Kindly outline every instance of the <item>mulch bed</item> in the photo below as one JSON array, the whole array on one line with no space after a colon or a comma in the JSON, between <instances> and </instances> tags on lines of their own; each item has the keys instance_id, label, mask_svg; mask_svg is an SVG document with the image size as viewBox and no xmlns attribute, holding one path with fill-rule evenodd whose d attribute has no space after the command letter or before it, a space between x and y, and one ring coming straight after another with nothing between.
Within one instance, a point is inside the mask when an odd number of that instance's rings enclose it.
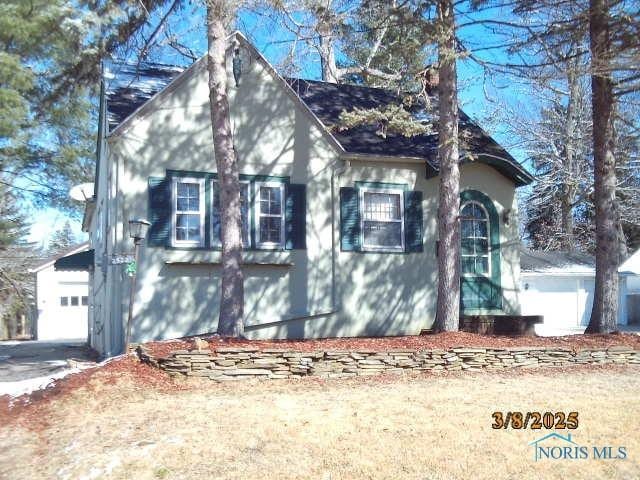
<instances>
[{"instance_id":1,"label":"mulch bed","mask_svg":"<svg viewBox=\"0 0 640 480\"><path fill-rule=\"evenodd\" d=\"M500 348L515 347L560 347L578 350L622 345L640 349L640 335L616 333L607 335L599 334L575 335L556 337L517 337L473 334L465 332L447 332L443 333L414 336L384 337L360 337L296 340L252 340L229 338L224 338L214 335L198 337L209 343L209 348L214 351L218 348L227 347L248 347L262 349L285 349L305 352L310 351L335 350L361 350L384 351L403 349L425 350L430 349L446 349L460 347ZM194 348L193 337L166 341L150 342L145 345L155 357L165 356L176 350L190 350Z\"/></svg>"},{"instance_id":2,"label":"mulch bed","mask_svg":"<svg viewBox=\"0 0 640 480\"><path fill-rule=\"evenodd\" d=\"M338 350L359 350L382 351L398 349L446 349L458 347L472 347L495 348L549 346L562 347L575 350L623 345L640 350L640 334L580 335L558 337L514 337L481 335L463 332L452 332L417 336L369 338L338 338L311 340L253 340L222 338L215 335L198 337L208 342L212 351L224 347L249 347L262 349L273 348L303 351ZM193 389L192 385L172 379L161 370L140 362L134 354L116 358L102 365L73 374L58 380L48 388L15 398L0 395L0 425L6 426L16 422L38 432L49 425L48 419L55 414L51 404L69 396L79 389L94 390L94 379L101 384L115 384L124 377L132 377L134 389L151 389L163 392ZM164 356L175 350L193 349L193 337L145 344L155 356ZM500 372L500 376L522 374ZM596 367L588 366L590 370Z\"/></svg>"},{"instance_id":3,"label":"mulch bed","mask_svg":"<svg viewBox=\"0 0 640 480\"><path fill-rule=\"evenodd\" d=\"M49 416L47 410L51 403L55 400L63 398L82 388L92 390L95 384L91 384L94 378L104 384L114 384L125 376L135 378L135 389L144 389L151 388L160 391L169 391L188 387L179 385L163 372L139 361L134 355L118 357L104 364L71 374L55 381L52 385L44 389L13 398L7 395L0 396L0 425L6 426L15 421L35 429L46 428Z\"/></svg>"}]
</instances>

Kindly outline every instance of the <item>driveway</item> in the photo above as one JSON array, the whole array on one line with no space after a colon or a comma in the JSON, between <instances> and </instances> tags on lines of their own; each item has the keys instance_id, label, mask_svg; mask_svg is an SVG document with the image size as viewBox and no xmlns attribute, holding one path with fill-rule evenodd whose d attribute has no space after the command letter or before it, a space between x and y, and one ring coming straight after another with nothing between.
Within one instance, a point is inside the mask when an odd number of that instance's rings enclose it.
<instances>
[{"instance_id":1,"label":"driveway","mask_svg":"<svg viewBox=\"0 0 640 480\"><path fill-rule=\"evenodd\" d=\"M17 382L25 380L53 375L78 363L92 362L94 358L92 352L85 343L78 343L35 341L2 341L0 345L0 383L7 382Z\"/></svg>"}]
</instances>

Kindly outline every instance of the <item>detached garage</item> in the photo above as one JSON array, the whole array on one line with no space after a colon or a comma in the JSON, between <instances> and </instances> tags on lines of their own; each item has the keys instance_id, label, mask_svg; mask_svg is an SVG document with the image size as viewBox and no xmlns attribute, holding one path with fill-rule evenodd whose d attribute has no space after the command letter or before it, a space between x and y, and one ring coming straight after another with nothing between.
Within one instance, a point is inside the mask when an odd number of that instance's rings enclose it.
<instances>
[{"instance_id":1,"label":"detached garage","mask_svg":"<svg viewBox=\"0 0 640 480\"><path fill-rule=\"evenodd\" d=\"M84 243L45 262L32 270L36 275L36 293L37 319L35 329L35 339L43 341L57 341L86 342L88 338L88 323L89 291L88 285L89 269L93 262L93 251L88 249L88 244Z\"/></svg>"},{"instance_id":2,"label":"detached garage","mask_svg":"<svg viewBox=\"0 0 640 480\"><path fill-rule=\"evenodd\" d=\"M522 315L544 315L544 322L536 326L536 334L541 335L561 335L582 333L588 324L593 303L595 276L595 260L594 256L573 252L536 252L523 249L520 254L521 260L521 277L520 300Z\"/></svg>"},{"instance_id":3,"label":"detached garage","mask_svg":"<svg viewBox=\"0 0 640 480\"><path fill-rule=\"evenodd\" d=\"M622 321L620 323L636 328L640 327L640 250L638 250L622 264L619 269L620 279L620 292L621 298L620 307L621 317Z\"/></svg>"},{"instance_id":4,"label":"detached garage","mask_svg":"<svg viewBox=\"0 0 640 480\"><path fill-rule=\"evenodd\" d=\"M536 334L541 335L561 335L583 333L589 322L593 303L595 280L595 258L590 255L574 252L542 252L523 249L520 254L521 262L521 274L520 297L521 311L523 315L543 315L544 322L536 326ZM640 326L640 249L619 266L619 306L618 323L621 330L637 330Z\"/></svg>"}]
</instances>

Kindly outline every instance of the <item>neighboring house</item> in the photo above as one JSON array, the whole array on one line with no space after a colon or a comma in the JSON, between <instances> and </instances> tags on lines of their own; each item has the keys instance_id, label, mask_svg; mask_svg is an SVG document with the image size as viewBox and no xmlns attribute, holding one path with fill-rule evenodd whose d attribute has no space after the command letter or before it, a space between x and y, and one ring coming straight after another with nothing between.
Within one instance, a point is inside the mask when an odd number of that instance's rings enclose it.
<instances>
[{"instance_id":1,"label":"neighboring house","mask_svg":"<svg viewBox=\"0 0 640 480\"><path fill-rule=\"evenodd\" d=\"M31 270L36 276L36 295L37 317L34 333L37 340L46 341L75 341L88 342L89 277L88 268L93 262L92 254L87 243L75 246L37 266ZM82 263L77 261L83 259Z\"/></svg>"},{"instance_id":2,"label":"neighboring house","mask_svg":"<svg viewBox=\"0 0 640 480\"><path fill-rule=\"evenodd\" d=\"M521 277L520 302L523 315L544 315L544 323L536 326L536 333L540 335L558 335L582 333L589 322L593 301L595 278L595 260L593 256L576 252L553 252L531 251L522 249L520 256Z\"/></svg>"},{"instance_id":3,"label":"neighboring house","mask_svg":"<svg viewBox=\"0 0 640 480\"><path fill-rule=\"evenodd\" d=\"M520 297L522 315L543 315L544 323L536 326L536 333L540 335L558 335L583 333L589 322L593 305L595 282L595 258L591 255L575 252L545 252L522 249L520 255L521 278ZM619 305L618 324L622 326L638 324L638 309L640 297L640 256L638 252L619 268Z\"/></svg>"},{"instance_id":4,"label":"neighboring house","mask_svg":"<svg viewBox=\"0 0 640 480\"><path fill-rule=\"evenodd\" d=\"M334 127L342 110L380 106L400 101L393 93L382 89L282 78L250 43L236 32L241 69L238 86L232 76L231 47L228 66L231 119L240 174L245 295L245 333L250 338L295 338L416 334L434 324L437 288L437 212L438 196L437 135L424 135L408 138L389 133L385 139L376 134L377 126L364 126L339 132ZM153 66L119 83L113 78L102 94L99 146L94 198L86 205L84 224L96 253L91 288L93 300L91 345L106 356L122 351L130 284L123 265L113 259L133 251L127 220L142 217L153 222L138 265L138 287L135 293L132 342L216 332L220 281L220 236L218 186L212 141L206 56L180 74L170 67ZM461 174L463 270L462 305L464 313L519 314L519 249L516 187L530 183L533 178L503 149L461 112L461 128L467 140ZM436 121L417 105L416 118Z\"/></svg>"},{"instance_id":5,"label":"neighboring house","mask_svg":"<svg viewBox=\"0 0 640 480\"><path fill-rule=\"evenodd\" d=\"M625 324L636 327L640 326L640 248L635 253L630 256L626 261L622 263L618 270L620 277L620 302L621 318L626 319Z\"/></svg>"}]
</instances>

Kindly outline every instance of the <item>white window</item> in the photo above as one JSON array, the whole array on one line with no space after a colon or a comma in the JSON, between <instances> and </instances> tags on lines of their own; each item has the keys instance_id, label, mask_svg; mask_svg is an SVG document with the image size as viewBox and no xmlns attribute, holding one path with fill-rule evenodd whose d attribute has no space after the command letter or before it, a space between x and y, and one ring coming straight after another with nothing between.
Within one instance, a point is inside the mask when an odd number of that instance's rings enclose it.
<instances>
[{"instance_id":1,"label":"white window","mask_svg":"<svg viewBox=\"0 0 640 480\"><path fill-rule=\"evenodd\" d=\"M478 202L471 201L466 203L462 206L460 219L461 223L461 271L463 275L470 276L490 276L489 248L489 224L488 215L484 207Z\"/></svg>"},{"instance_id":2,"label":"white window","mask_svg":"<svg viewBox=\"0 0 640 480\"><path fill-rule=\"evenodd\" d=\"M173 245L182 246L200 247L204 246L204 218L205 214L204 195L204 179L194 178L174 178L172 187L173 195L173 224L172 233Z\"/></svg>"},{"instance_id":3,"label":"white window","mask_svg":"<svg viewBox=\"0 0 640 480\"><path fill-rule=\"evenodd\" d=\"M360 197L362 242L363 250L378 251L404 251L404 203L403 190L360 188L359 193Z\"/></svg>"},{"instance_id":4,"label":"white window","mask_svg":"<svg viewBox=\"0 0 640 480\"><path fill-rule=\"evenodd\" d=\"M284 184L276 182L256 182L255 208L256 228L256 237L257 248L280 248L284 247L285 228L284 207Z\"/></svg>"},{"instance_id":5,"label":"white window","mask_svg":"<svg viewBox=\"0 0 640 480\"><path fill-rule=\"evenodd\" d=\"M221 246L221 218L220 197L219 182L215 180L212 183L211 236L212 245L217 246ZM241 223L242 245L246 248L250 247L249 232L249 182L245 181L241 181L240 186L241 206Z\"/></svg>"}]
</instances>

